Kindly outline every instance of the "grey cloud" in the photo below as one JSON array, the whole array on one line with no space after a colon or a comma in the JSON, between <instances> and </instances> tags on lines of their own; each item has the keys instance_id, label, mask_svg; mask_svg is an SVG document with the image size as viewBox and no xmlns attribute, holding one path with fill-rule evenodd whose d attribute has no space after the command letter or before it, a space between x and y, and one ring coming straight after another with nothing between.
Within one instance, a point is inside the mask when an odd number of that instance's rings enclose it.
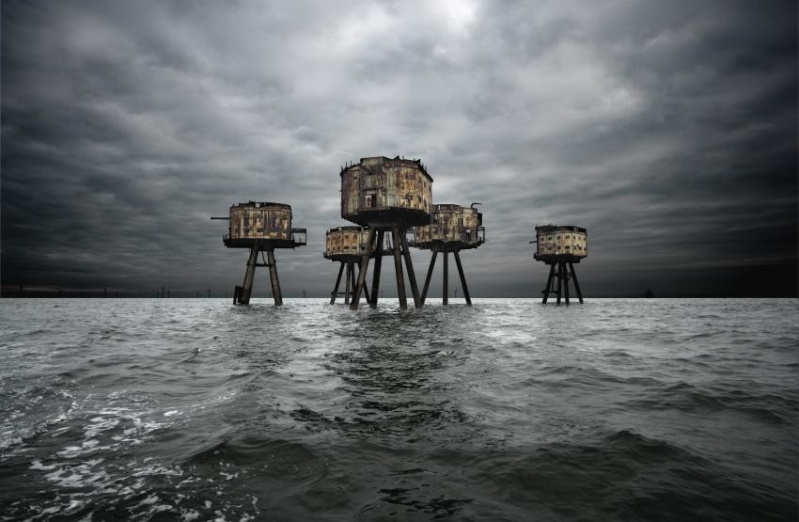
<instances>
[{"instance_id":1,"label":"grey cloud","mask_svg":"<svg viewBox=\"0 0 799 522\"><path fill-rule=\"evenodd\" d=\"M722 264L729 268L702 288L724 294L752 273L747 266L796 266L797 77L796 6L789 2L610 2L505 2L494 4L467 1L442 4L301 2L285 3L146 2L133 4L98 2L4 2L2 22L2 276L4 285L113 286L131 290L167 285L190 294L208 286L221 295L239 281L244 254L221 246L225 225L207 218L225 214L231 204L252 199L292 203L295 225L309 228L309 246L277 254L285 288L324 295L336 269L321 257L325 229L339 225L339 165L370 155L421 157L433 176L435 201L458 203L483 202L490 243L463 256L476 295L537 295L541 269L530 257L535 224L551 221L588 227L591 256L580 266L586 291L634 294L659 281L700 281ZM769 293L795 293L795 288L774 280ZM640 279L625 278L618 267L638 272ZM430 256L418 253L418 272Z\"/></svg>"}]
</instances>

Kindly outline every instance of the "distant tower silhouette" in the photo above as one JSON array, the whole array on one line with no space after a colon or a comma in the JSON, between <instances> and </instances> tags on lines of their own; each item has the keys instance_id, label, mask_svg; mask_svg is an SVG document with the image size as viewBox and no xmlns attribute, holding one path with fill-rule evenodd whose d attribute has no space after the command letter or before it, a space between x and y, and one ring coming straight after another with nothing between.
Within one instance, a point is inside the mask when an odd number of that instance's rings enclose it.
<instances>
[{"instance_id":1,"label":"distant tower silhouette","mask_svg":"<svg viewBox=\"0 0 799 522\"><path fill-rule=\"evenodd\" d=\"M421 299L425 301L438 252L444 253L443 284L443 304L447 306L449 289L448 272L448 253L453 253L457 266L464 294L467 304L471 306L471 300L459 254L460 250L477 248L486 241L485 236L485 230L482 224L482 214L474 207L480 203L473 203L469 209L453 204L435 204L433 210L431 224L418 226L411 231L412 237L410 245L417 248L431 250L433 254L431 260L423 288ZM457 287L455 291L457 297Z\"/></svg>"},{"instance_id":2,"label":"distant tower silhouette","mask_svg":"<svg viewBox=\"0 0 799 522\"><path fill-rule=\"evenodd\" d=\"M245 273L243 284L234 288L233 304L248 304L250 300L256 267L269 267L272 292L276 306L283 305L274 252L276 248L295 248L306 244L306 228L292 228L292 213L290 205L278 203L248 201L250 202L231 206L229 218L216 217L211 219L229 219L229 233L223 236L224 245L230 248L248 248L250 252ZM258 253L261 253L261 263L258 263ZM263 252L267 253L267 259L264 259Z\"/></svg>"},{"instance_id":3,"label":"distant tower silhouette","mask_svg":"<svg viewBox=\"0 0 799 522\"><path fill-rule=\"evenodd\" d=\"M573 264L578 262L587 256L587 232L585 228L570 226L545 225L536 227L536 240L530 243L537 243L537 250L534 256L535 260L544 262L551 267L545 289L543 291L543 303L546 304L549 296L553 289L553 284L557 279L557 304L560 304L562 295L565 299L565 303L569 305L569 283L572 279L580 302L583 303L583 298L579 284Z\"/></svg>"},{"instance_id":4,"label":"distant tower silhouette","mask_svg":"<svg viewBox=\"0 0 799 522\"><path fill-rule=\"evenodd\" d=\"M406 237L406 232L409 227L428 224L431 219L432 184L433 180L419 160L402 159L398 156L392 159L381 157L361 158L360 163L347 165L341 169L341 215L344 219L369 228L366 243L368 250L362 254L359 273L350 307L355 311L358 307L360 296L365 289L365 281L370 259L375 257L371 294L371 299L367 298L370 306L377 307L384 240L386 233L390 234L391 251L394 257L400 308L407 309L407 301L403 273L403 257L416 308L420 308L424 304L419 294Z\"/></svg>"}]
</instances>

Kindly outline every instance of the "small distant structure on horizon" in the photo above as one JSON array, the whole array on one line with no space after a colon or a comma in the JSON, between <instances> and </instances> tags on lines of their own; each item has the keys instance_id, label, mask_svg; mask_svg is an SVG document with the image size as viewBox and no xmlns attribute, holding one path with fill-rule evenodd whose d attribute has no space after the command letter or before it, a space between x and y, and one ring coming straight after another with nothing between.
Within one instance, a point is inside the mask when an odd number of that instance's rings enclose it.
<instances>
[{"instance_id":1,"label":"small distant structure on horizon","mask_svg":"<svg viewBox=\"0 0 799 522\"><path fill-rule=\"evenodd\" d=\"M431 278L438 253L444 253L443 268L443 305L448 305L448 290L449 286L448 263L449 253L453 253L456 262L467 306L472 304L459 254L461 250L477 248L485 242L485 229L482 225L482 213L474 207L481 203L473 203L468 208L453 204L435 204L432 213L432 223L425 225L417 226L410 231L411 237L410 246L421 249L429 250L433 253L423 288L421 299L424 304L427 295ZM457 287L454 294L457 296Z\"/></svg>"},{"instance_id":2,"label":"small distant structure on horizon","mask_svg":"<svg viewBox=\"0 0 799 522\"><path fill-rule=\"evenodd\" d=\"M559 226L550 224L542 226L536 226L536 240L531 242L537 244L537 249L534 255L534 259L544 262L551 267L545 288L543 292L543 303L546 304L549 296L553 289L553 283L557 279L557 304L560 304L562 295L565 299L565 303L570 305L569 283L572 279L580 303L583 304L583 298L579 284L573 264L578 262L587 256L587 229L575 226Z\"/></svg>"},{"instance_id":3,"label":"small distant structure on horizon","mask_svg":"<svg viewBox=\"0 0 799 522\"><path fill-rule=\"evenodd\" d=\"M233 304L249 304L256 267L266 267L270 268L271 291L276 307L283 304L274 251L279 248L295 248L307 244L307 232L305 228L292 228L292 211L290 205L279 203L251 201L230 206L229 217L214 217L210 219L229 220L229 232L223 236L224 245L229 248L246 248L250 250L242 286L234 286ZM258 253L261 253L261 263L258 263ZM264 260L264 251L267 256Z\"/></svg>"},{"instance_id":4,"label":"small distant structure on horizon","mask_svg":"<svg viewBox=\"0 0 799 522\"><path fill-rule=\"evenodd\" d=\"M415 308L422 308L423 302L419 293L408 246L406 234L409 227L429 224L431 220L433 180L420 160L403 159L398 156L392 159L384 156L361 158L360 163L347 165L341 168L341 218L367 228L366 250L362 253L358 277L349 308L357 310L361 293L365 292L365 282L370 259L375 257L371 293L367 300L371 307L377 307L382 260L386 238L394 258L398 293L401 309L408 308L403 273L403 258L412 292Z\"/></svg>"}]
</instances>

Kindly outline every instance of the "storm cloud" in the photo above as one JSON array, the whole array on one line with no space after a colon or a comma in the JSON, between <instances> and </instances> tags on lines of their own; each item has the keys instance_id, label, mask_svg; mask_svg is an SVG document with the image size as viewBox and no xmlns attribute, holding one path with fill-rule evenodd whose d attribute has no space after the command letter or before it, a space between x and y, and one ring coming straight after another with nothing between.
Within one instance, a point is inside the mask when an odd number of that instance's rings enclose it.
<instances>
[{"instance_id":1,"label":"storm cloud","mask_svg":"<svg viewBox=\"0 0 799 522\"><path fill-rule=\"evenodd\" d=\"M631 0L550 2L445 0L437 2L91 2L2 2L2 282L5 289L20 287L103 289L148 295L164 285L178 295L231 292L242 276L247 253L222 246L225 224L208 218L226 215L230 205L250 200L288 203L293 207L294 227L308 227L308 246L276 253L285 295L327 295L337 270L322 254L326 229L341 226L339 166L369 156L421 158L433 178L435 203L482 204L489 243L462 256L473 296L536 296L548 271L531 257L535 226L550 223L586 227L589 235L589 257L577 267L586 295L638 295L650 287L659 295L797 295L797 5L791 1L644 2ZM414 253L417 273L423 271L430 255ZM258 274L255 295L266 295L265 274Z\"/></svg>"}]
</instances>

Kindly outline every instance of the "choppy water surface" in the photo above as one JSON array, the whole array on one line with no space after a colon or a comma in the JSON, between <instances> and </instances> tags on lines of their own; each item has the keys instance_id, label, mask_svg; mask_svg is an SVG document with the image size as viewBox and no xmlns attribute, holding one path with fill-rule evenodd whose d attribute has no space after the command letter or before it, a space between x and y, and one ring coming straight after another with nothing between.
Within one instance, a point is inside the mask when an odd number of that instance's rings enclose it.
<instances>
[{"instance_id":1,"label":"choppy water surface","mask_svg":"<svg viewBox=\"0 0 799 522\"><path fill-rule=\"evenodd\" d=\"M468 520L797 520L797 389L799 370L796 300L588 300L584 306L544 306L533 300L476 300L474 307L430 301L422 310L400 311L393 300L356 312L315 299L290 299L279 309L265 300L243 308L215 299L26 300L0 299L0 520L34 519L246 520L437 519Z\"/></svg>"}]
</instances>

